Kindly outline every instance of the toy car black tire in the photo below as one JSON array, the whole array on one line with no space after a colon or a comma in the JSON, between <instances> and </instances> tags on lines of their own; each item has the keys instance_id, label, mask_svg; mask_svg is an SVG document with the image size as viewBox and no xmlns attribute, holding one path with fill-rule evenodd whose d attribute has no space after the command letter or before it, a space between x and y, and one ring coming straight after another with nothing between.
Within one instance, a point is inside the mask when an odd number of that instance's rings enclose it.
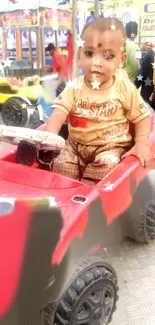
<instances>
[{"instance_id":1,"label":"toy car black tire","mask_svg":"<svg viewBox=\"0 0 155 325\"><path fill-rule=\"evenodd\" d=\"M117 293L118 289L116 276L107 268L103 266L94 266L84 271L74 278L69 287L65 291L62 295L57 305L54 322L53 324L60 325L68 324L69 325L87 324L92 325L101 325L103 321L105 325L110 324L113 313L116 309Z\"/></svg>"},{"instance_id":2,"label":"toy car black tire","mask_svg":"<svg viewBox=\"0 0 155 325\"><path fill-rule=\"evenodd\" d=\"M136 215L135 217L132 221L132 235L129 237L138 242L146 243L149 243L155 240L155 201L149 200L151 201L148 201L144 209L142 209L140 213L139 218L136 218Z\"/></svg>"},{"instance_id":3,"label":"toy car black tire","mask_svg":"<svg viewBox=\"0 0 155 325\"><path fill-rule=\"evenodd\" d=\"M22 100L17 98L10 98L3 104L2 109L2 119L5 125L10 126L19 126L21 127L25 125L27 121L28 115L27 110L26 108L22 108ZM23 103L25 103L24 100Z\"/></svg>"}]
</instances>

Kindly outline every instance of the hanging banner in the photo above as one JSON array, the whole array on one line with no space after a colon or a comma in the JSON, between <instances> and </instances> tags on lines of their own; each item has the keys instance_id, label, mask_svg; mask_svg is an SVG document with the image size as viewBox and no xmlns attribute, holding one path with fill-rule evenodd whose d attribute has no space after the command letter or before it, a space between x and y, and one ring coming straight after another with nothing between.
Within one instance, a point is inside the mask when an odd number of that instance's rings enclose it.
<instances>
[{"instance_id":1,"label":"hanging banner","mask_svg":"<svg viewBox=\"0 0 155 325\"><path fill-rule=\"evenodd\" d=\"M151 2L149 1L143 0L141 4L141 24L140 35L142 39L142 41L146 41L154 43L155 41L155 4L155 0Z\"/></svg>"},{"instance_id":2,"label":"hanging banner","mask_svg":"<svg viewBox=\"0 0 155 325\"><path fill-rule=\"evenodd\" d=\"M44 27L48 26L52 26L52 9L43 7L39 7L39 25Z\"/></svg>"},{"instance_id":3,"label":"hanging banner","mask_svg":"<svg viewBox=\"0 0 155 325\"><path fill-rule=\"evenodd\" d=\"M56 27L54 28L58 27L58 19L57 10L55 9L47 8L43 7L39 7L39 25L45 27Z\"/></svg>"},{"instance_id":4,"label":"hanging banner","mask_svg":"<svg viewBox=\"0 0 155 325\"><path fill-rule=\"evenodd\" d=\"M131 7L129 8L139 7L140 3L143 0L107 0L105 4L104 5L105 8L106 6L108 10L110 6L112 10L113 9L116 10L114 9L129 7L127 8Z\"/></svg>"},{"instance_id":5,"label":"hanging banner","mask_svg":"<svg viewBox=\"0 0 155 325\"><path fill-rule=\"evenodd\" d=\"M39 25L41 26L48 27L59 28L59 30L63 29L64 30L70 30L72 27L72 14L71 12L66 10L62 10L58 9L59 10L49 8L41 7L39 7Z\"/></svg>"},{"instance_id":6,"label":"hanging banner","mask_svg":"<svg viewBox=\"0 0 155 325\"><path fill-rule=\"evenodd\" d=\"M25 9L27 10L18 10L10 12L1 13L0 16L0 27L24 27L36 26L38 22L37 19L37 10L29 10Z\"/></svg>"},{"instance_id":7,"label":"hanging banner","mask_svg":"<svg viewBox=\"0 0 155 325\"><path fill-rule=\"evenodd\" d=\"M72 28L72 12L65 10L59 10L58 8L58 25L60 29L69 30L73 29Z\"/></svg>"},{"instance_id":8,"label":"hanging banner","mask_svg":"<svg viewBox=\"0 0 155 325\"><path fill-rule=\"evenodd\" d=\"M155 1L151 3L147 1L147 3L145 0L143 7L141 11L143 13L142 16L141 27L141 31L151 31L155 30Z\"/></svg>"},{"instance_id":9,"label":"hanging banner","mask_svg":"<svg viewBox=\"0 0 155 325\"><path fill-rule=\"evenodd\" d=\"M114 11L109 11L107 10L104 15L106 17L110 16L111 17L115 17L121 21L125 26L128 22L132 21L136 21L135 22L139 23L139 12L138 8L128 8L129 7L125 8L117 9Z\"/></svg>"},{"instance_id":10,"label":"hanging banner","mask_svg":"<svg viewBox=\"0 0 155 325\"><path fill-rule=\"evenodd\" d=\"M149 31L154 31L155 29L155 15L152 15L144 14L142 21L141 30L142 32Z\"/></svg>"}]
</instances>

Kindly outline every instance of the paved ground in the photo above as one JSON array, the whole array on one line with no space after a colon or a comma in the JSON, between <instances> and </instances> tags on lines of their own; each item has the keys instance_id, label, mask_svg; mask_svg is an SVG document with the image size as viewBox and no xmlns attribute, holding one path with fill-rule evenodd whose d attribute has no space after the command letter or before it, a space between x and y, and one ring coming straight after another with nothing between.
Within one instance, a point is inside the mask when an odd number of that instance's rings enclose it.
<instances>
[{"instance_id":1,"label":"paved ground","mask_svg":"<svg viewBox=\"0 0 155 325\"><path fill-rule=\"evenodd\" d=\"M130 241L125 241L118 247L116 249L115 255L112 259L112 263L116 270L118 275L119 281L119 300L117 304L117 310L114 315L111 325L155 325L155 244L145 245L140 245ZM7 144L0 144L0 149L4 147ZM1 119L0 122L1 125Z\"/></svg>"},{"instance_id":2,"label":"paved ground","mask_svg":"<svg viewBox=\"0 0 155 325\"><path fill-rule=\"evenodd\" d=\"M113 264L117 272L119 279L120 294L120 298L118 304L117 310L113 317L112 325L155 325L155 244L145 245L137 244L133 242L129 241L125 241L121 246L116 249L115 257L113 260Z\"/></svg>"}]
</instances>

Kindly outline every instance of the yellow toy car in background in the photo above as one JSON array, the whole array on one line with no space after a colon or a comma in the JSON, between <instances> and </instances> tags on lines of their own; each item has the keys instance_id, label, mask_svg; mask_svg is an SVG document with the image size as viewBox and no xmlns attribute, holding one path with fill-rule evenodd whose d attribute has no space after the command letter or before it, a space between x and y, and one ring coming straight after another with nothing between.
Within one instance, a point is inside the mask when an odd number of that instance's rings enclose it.
<instances>
[{"instance_id":1,"label":"yellow toy car in background","mask_svg":"<svg viewBox=\"0 0 155 325\"><path fill-rule=\"evenodd\" d=\"M37 106L37 101L40 96L44 97L46 101L50 101L49 97L46 91L43 87L39 77L35 75L34 77L26 78L23 82L21 87L16 86L11 84L8 79L4 78L0 78L0 104L2 119L5 125L12 126L24 126L28 119L28 109L35 109Z\"/></svg>"}]
</instances>

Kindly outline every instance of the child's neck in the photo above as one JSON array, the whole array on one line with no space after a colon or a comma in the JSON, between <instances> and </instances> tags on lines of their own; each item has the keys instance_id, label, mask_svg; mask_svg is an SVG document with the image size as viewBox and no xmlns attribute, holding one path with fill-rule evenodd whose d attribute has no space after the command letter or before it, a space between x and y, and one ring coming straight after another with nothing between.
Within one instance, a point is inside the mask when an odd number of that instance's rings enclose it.
<instances>
[{"instance_id":1,"label":"child's neck","mask_svg":"<svg viewBox=\"0 0 155 325\"><path fill-rule=\"evenodd\" d=\"M105 90L112 87L115 81L115 76L113 76L109 81L101 83L98 90L101 91ZM92 89L92 82L91 82L85 78L84 77L85 83L87 86L88 87ZM96 88L95 90L97 90Z\"/></svg>"}]
</instances>

